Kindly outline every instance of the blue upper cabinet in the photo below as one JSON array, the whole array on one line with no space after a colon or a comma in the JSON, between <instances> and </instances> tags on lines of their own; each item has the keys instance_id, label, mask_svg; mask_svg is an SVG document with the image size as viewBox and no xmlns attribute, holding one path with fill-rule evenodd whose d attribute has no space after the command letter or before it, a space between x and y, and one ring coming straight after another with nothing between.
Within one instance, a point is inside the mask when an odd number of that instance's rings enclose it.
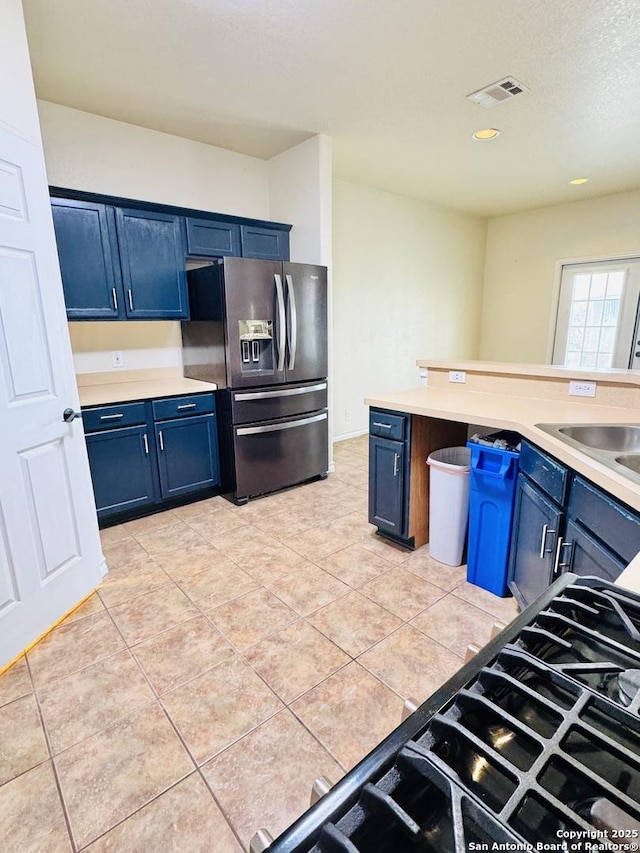
<instances>
[{"instance_id":1,"label":"blue upper cabinet","mask_svg":"<svg viewBox=\"0 0 640 853\"><path fill-rule=\"evenodd\" d=\"M121 264L126 316L130 319L188 319L188 308L185 263L186 252L184 243L181 217L161 213L116 208L116 224Z\"/></svg>"},{"instance_id":2,"label":"blue upper cabinet","mask_svg":"<svg viewBox=\"0 0 640 853\"><path fill-rule=\"evenodd\" d=\"M124 318L124 302L115 229L113 209L101 204L65 199L52 198L52 212L68 319L78 319L115 320Z\"/></svg>"},{"instance_id":3,"label":"blue upper cabinet","mask_svg":"<svg viewBox=\"0 0 640 853\"><path fill-rule=\"evenodd\" d=\"M241 255L241 227L237 224L205 219L186 217L187 248L190 255L211 256L230 256L235 257Z\"/></svg>"},{"instance_id":4,"label":"blue upper cabinet","mask_svg":"<svg viewBox=\"0 0 640 853\"><path fill-rule=\"evenodd\" d=\"M242 257L284 261L289 261L289 235L288 230L249 225L241 225Z\"/></svg>"},{"instance_id":5,"label":"blue upper cabinet","mask_svg":"<svg viewBox=\"0 0 640 853\"><path fill-rule=\"evenodd\" d=\"M186 266L187 255L194 257L243 257L282 261L289 261L289 225L258 220L236 220L223 214L210 213L128 199L51 187L51 202L68 318L72 320L183 320L189 318Z\"/></svg>"}]
</instances>

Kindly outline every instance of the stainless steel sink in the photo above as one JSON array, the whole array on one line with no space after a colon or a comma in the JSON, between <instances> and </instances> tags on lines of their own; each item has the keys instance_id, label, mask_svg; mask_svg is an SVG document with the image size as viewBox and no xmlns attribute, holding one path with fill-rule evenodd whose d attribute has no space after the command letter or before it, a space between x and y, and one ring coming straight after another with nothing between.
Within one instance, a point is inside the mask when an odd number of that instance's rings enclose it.
<instances>
[{"instance_id":1,"label":"stainless steel sink","mask_svg":"<svg viewBox=\"0 0 640 853\"><path fill-rule=\"evenodd\" d=\"M640 452L640 425L584 425L562 426L557 431L563 436L569 437L578 443L593 448L608 451L623 452L627 453Z\"/></svg>"},{"instance_id":2,"label":"stainless steel sink","mask_svg":"<svg viewBox=\"0 0 640 853\"><path fill-rule=\"evenodd\" d=\"M640 484L640 424L536 424L538 428L559 439L570 446L634 482Z\"/></svg>"},{"instance_id":3,"label":"stainless steel sink","mask_svg":"<svg viewBox=\"0 0 640 853\"><path fill-rule=\"evenodd\" d=\"M627 454L616 457L615 461L625 467L639 475L640 475L640 453L633 454Z\"/></svg>"}]
</instances>

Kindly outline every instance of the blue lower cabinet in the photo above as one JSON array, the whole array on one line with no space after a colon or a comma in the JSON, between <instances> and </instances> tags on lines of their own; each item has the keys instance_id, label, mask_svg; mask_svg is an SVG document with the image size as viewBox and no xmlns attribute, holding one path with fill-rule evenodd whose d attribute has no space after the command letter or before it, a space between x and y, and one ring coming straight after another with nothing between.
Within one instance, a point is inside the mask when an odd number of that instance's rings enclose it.
<instances>
[{"instance_id":1,"label":"blue lower cabinet","mask_svg":"<svg viewBox=\"0 0 640 853\"><path fill-rule=\"evenodd\" d=\"M146 426L137 426L128 428L107 430L86 435L86 441L97 509L99 519L113 514L137 509L156 502L159 496L154 475L155 465Z\"/></svg>"},{"instance_id":2,"label":"blue lower cabinet","mask_svg":"<svg viewBox=\"0 0 640 853\"><path fill-rule=\"evenodd\" d=\"M180 418L165 421L155 424L155 432L162 499L171 498L209 487L217 486L220 482L216 418L214 414L200 416Z\"/></svg>"},{"instance_id":3,"label":"blue lower cabinet","mask_svg":"<svg viewBox=\"0 0 640 853\"><path fill-rule=\"evenodd\" d=\"M512 530L509 575L511 590L521 605L528 605L547 589L554 577L554 565L558 540L564 519L564 512L521 472L518 477Z\"/></svg>"},{"instance_id":4,"label":"blue lower cabinet","mask_svg":"<svg viewBox=\"0 0 640 853\"><path fill-rule=\"evenodd\" d=\"M565 540L562 544L566 552L562 554L560 568L568 570L580 576L587 576L591 575L604 578L610 581L615 581L627 564L575 522L570 519L566 525Z\"/></svg>"},{"instance_id":5,"label":"blue lower cabinet","mask_svg":"<svg viewBox=\"0 0 640 853\"><path fill-rule=\"evenodd\" d=\"M372 436L369 443L369 522L378 526L380 530L401 537L405 535L404 525L405 515L405 443Z\"/></svg>"}]
</instances>

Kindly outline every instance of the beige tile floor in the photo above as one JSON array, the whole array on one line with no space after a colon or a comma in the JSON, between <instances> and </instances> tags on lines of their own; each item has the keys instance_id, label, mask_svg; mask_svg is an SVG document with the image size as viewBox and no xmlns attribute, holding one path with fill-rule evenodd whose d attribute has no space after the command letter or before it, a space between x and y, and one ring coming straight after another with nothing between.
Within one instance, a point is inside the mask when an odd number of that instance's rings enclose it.
<instances>
[{"instance_id":1,"label":"beige tile floor","mask_svg":"<svg viewBox=\"0 0 640 853\"><path fill-rule=\"evenodd\" d=\"M237 507L218 497L102 531L102 540L110 571L99 591L0 678L0 850L39 853L62 851L176 851L228 853L245 849L253 833L264 825L276 836L307 807L312 781L322 774L336 781L399 723L404 698L424 699L459 667L467 644L485 642L496 618L506 622L516 614L513 599L502 600L466 583L464 568L449 568L431 560L425 547L411 554L378 538L367 521L367 438L362 437L335 444L336 471L327 479Z\"/></svg>"}]
</instances>

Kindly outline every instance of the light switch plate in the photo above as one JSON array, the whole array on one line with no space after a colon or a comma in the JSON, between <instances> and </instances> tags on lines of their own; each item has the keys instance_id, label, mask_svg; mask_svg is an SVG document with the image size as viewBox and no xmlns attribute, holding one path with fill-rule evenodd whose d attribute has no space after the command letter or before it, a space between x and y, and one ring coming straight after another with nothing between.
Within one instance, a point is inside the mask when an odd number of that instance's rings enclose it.
<instances>
[{"instance_id":1,"label":"light switch plate","mask_svg":"<svg viewBox=\"0 0 640 853\"><path fill-rule=\"evenodd\" d=\"M115 368L120 368L124 367L124 360L122 351L112 351L112 366Z\"/></svg>"}]
</instances>

